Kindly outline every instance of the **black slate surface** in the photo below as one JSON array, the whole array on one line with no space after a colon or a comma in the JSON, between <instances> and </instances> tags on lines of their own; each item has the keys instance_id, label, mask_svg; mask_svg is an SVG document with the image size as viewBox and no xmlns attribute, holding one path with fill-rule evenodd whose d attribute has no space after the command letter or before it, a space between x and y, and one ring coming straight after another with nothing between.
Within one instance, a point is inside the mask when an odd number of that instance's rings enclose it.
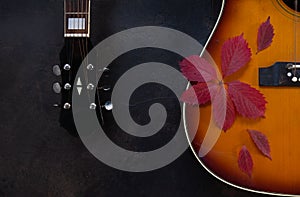
<instances>
[{"instance_id":1,"label":"black slate surface","mask_svg":"<svg viewBox=\"0 0 300 197\"><path fill-rule=\"evenodd\" d=\"M58 117L59 111L51 106L59 100L59 96L53 94L50 87L55 79L51 72L51 66L59 62L59 53L64 43L63 34L63 0L45 0L41 1L33 0L19 1L0 0L0 90L0 109L1 113L0 128L0 196L100 196L104 197L113 196L221 196L238 197L262 196L235 189L220 182L213 178L198 164L191 151L187 150L183 155L170 165L156 171L141 173L131 173L116 170L100 162L89 153L79 139L72 136L59 126ZM115 33L128 28L146 25L155 25L169 27L185 32L203 44L207 38L211 29L219 8L218 0L92 0L91 37L93 44L97 44L102 40ZM146 120L135 118L137 122L148 122ZM132 109L132 113L141 110L142 107L137 109ZM141 94L137 94L137 100L143 98ZM122 58L118 62L130 61ZM176 114L170 120L176 121Z\"/></svg>"}]
</instances>

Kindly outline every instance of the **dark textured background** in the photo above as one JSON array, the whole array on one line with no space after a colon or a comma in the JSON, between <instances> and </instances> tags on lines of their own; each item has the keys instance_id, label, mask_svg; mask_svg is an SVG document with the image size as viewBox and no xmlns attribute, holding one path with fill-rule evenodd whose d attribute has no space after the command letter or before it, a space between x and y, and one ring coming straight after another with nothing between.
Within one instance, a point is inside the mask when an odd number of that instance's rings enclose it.
<instances>
[{"instance_id":1,"label":"dark textured background","mask_svg":"<svg viewBox=\"0 0 300 197\"><path fill-rule=\"evenodd\" d=\"M52 65L59 63L59 53L64 44L63 33L63 0L57 0L13 0L0 0L0 76L0 107L1 114L0 127L0 196L129 196L237 196L261 196L235 189L220 182L213 178L198 164L191 151L187 150L183 155L170 165L155 171L143 173L133 173L118 171L107 166L96 159L89 153L79 139L72 136L59 126L58 120L59 110L52 107L53 103L59 101L59 97L51 92L51 86L55 78L51 72ZM133 27L147 25L154 25L170 27L185 32L203 44L207 38L211 29L219 8L218 1L210 0L92 0L91 33L91 39L94 45L116 32ZM121 58L118 62L128 61ZM144 122L136 117L137 121ZM133 113L138 109L132 109Z\"/></svg>"}]
</instances>

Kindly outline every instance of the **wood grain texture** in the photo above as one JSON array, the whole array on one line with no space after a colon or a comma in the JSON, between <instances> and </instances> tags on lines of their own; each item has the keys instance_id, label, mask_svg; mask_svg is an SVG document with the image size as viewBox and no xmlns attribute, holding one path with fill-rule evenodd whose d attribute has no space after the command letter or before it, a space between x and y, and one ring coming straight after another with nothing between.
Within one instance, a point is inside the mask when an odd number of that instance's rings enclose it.
<instances>
[{"instance_id":1,"label":"wood grain texture","mask_svg":"<svg viewBox=\"0 0 300 197\"><path fill-rule=\"evenodd\" d=\"M296 45L300 42L300 22L299 13L295 13L292 9L288 8L281 0L227 0L225 4L224 12L219 25L210 42L207 49L217 65L221 66L221 48L223 44L227 39L244 33L244 36L252 50L252 58L246 67L236 73L225 79L225 81L239 80L247 83L256 88L264 94L268 103L265 118L256 120L249 120L238 116L232 128L227 131L222 133L215 146L201 161L218 176L223 179L239 186L260 191L265 191L275 193L300 194L300 172L299 168L300 164L300 102L300 87L289 88L269 87L259 87L258 76L258 71L259 67L268 67L278 61L284 61L291 62L300 61L300 45ZM258 29L261 23L267 20L269 16L276 32L271 47L257 54L257 35ZM254 129L262 132L269 138L271 149L272 161L262 155L253 143L246 131L248 129ZM250 178L238 168L237 156L239 151L243 145L246 145L252 155L254 163L253 176ZM205 135L210 117L211 106L201 107L201 115L199 127L195 142L197 144L201 144ZM295 36L299 39L295 41Z\"/></svg>"}]
</instances>

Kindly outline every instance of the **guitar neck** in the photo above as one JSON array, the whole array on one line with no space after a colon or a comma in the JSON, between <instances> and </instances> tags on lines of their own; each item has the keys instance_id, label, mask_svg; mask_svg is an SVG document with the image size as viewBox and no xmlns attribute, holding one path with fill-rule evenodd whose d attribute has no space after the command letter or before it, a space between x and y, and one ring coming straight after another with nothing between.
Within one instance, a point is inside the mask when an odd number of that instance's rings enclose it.
<instances>
[{"instance_id":1,"label":"guitar neck","mask_svg":"<svg viewBox=\"0 0 300 197\"><path fill-rule=\"evenodd\" d=\"M64 37L90 37L90 0L64 0Z\"/></svg>"}]
</instances>

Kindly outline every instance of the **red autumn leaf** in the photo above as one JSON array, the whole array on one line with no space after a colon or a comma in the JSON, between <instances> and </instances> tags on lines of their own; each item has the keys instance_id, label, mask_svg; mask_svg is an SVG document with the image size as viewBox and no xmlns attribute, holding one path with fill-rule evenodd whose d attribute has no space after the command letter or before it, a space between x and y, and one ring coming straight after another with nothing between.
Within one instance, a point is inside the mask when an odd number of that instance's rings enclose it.
<instances>
[{"instance_id":1,"label":"red autumn leaf","mask_svg":"<svg viewBox=\"0 0 300 197\"><path fill-rule=\"evenodd\" d=\"M203 58L202 58L197 55L193 55L193 56L188 57L181 61L179 64L181 68L181 70L184 75L189 81L206 82L217 79L217 77L215 69L208 61Z\"/></svg>"},{"instance_id":2,"label":"red autumn leaf","mask_svg":"<svg viewBox=\"0 0 300 197\"><path fill-rule=\"evenodd\" d=\"M271 44L273 40L274 35L274 28L272 24L270 22L270 15L267 20L268 21L263 22L260 26L258 31L257 42L257 53L258 53L263 50L269 47Z\"/></svg>"},{"instance_id":3,"label":"red autumn leaf","mask_svg":"<svg viewBox=\"0 0 300 197\"><path fill-rule=\"evenodd\" d=\"M255 118L264 117L265 112L266 108L266 103L267 103L263 95L259 91L247 84L243 83L239 81L228 82L228 93L233 102L238 113L242 115L244 117L255 119Z\"/></svg>"},{"instance_id":4,"label":"red autumn leaf","mask_svg":"<svg viewBox=\"0 0 300 197\"><path fill-rule=\"evenodd\" d=\"M220 87L219 90L213 100L212 107L213 105L213 116L216 123L218 127L223 129L225 131L229 129L231 127L235 120L236 114L234 106L232 101L228 95L228 94L226 90L223 86L218 86Z\"/></svg>"},{"instance_id":5,"label":"red autumn leaf","mask_svg":"<svg viewBox=\"0 0 300 197\"><path fill-rule=\"evenodd\" d=\"M214 83L197 83L197 84L190 87L183 93L180 99L182 101L188 104L195 105L200 105L205 104L211 101L211 97L212 99L216 93L216 91L218 84Z\"/></svg>"},{"instance_id":6,"label":"red autumn leaf","mask_svg":"<svg viewBox=\"0 0 300 197\"><path fill-rule=\"evenodd\" d=\"M221 64L222 69L223 77L226 77L232 74L237 71L242 67L244 66L250 61L251 57L251 51L246 40L243 38L243 34L239 35L241 36L237 36L230 39L225 42L222 47L221 57L222 59L222 66Z\"/></svg>"},{"instance_id":7,"label":"red autumn leaf","mask_svg":"<svg viewBox=\"0 0 300 197\"><path fill-rule=\"evenodd\" d=\"M260 151L260 152L271 160L272 160L270 152L271 152L268 140L266 136L262 133L258 131L254 130L247 130L254 143L256 146Z\"/></svg>"},{"instance_id":8,"label":"red autumn leaf","mask_svg":"<svg viewBox=\"0 0 300 197\"><path fill-rule=\"evenodd\" d=\"M247 149L245 145L244 145L240 151L239 153L238 160L238 165L240 169L250 177L252 176L253 166L253 161L250 153Z\"/></svg>"},{"instance_id":9,"label":"red autumn leaf","mask_svg":"<svg viewBox=\"0 0 300 197\"><path fill-rule=\"evenodd\" d=\"M198 84L191 86L183 93L180 100L188 104L194 105L205 104L211 100L211 98L209 90L206 83L198 83Z\"/></svg>"},{"instance_id":10,"label":"red autumn leaf","mask_svg":"<svg viewBox=\"0 0 300 197\"><path fill-rule=\"evenodd\" d=\"M200 142L196 141L198 140L193 140L191 143L192 146L195 152L199 152L201 146Z\"/></svg>"}]
</instances>

